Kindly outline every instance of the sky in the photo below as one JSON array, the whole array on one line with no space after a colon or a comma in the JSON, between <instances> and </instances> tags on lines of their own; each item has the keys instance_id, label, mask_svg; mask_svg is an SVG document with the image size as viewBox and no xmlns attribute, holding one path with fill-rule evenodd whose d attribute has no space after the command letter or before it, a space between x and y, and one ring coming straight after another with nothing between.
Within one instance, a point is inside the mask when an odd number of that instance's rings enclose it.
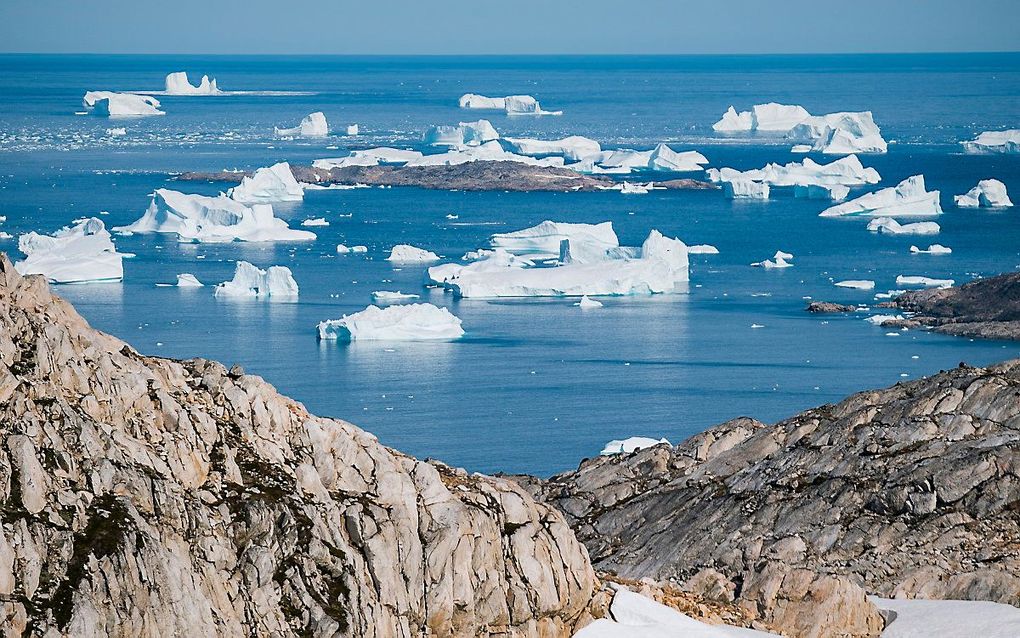
<instances>
[{"instance_id":1,"label":"sky","mask_svg":"<svg viewBox=\"0 0 1020 638\"><path fill-rule=\"evenodd\" d=\"M560 0L329 0L286 2L273 0L0 0L0 53L315 54L650 54L1019 51L1020 47L1020 0L586 0L579 2Z\"/></svg>"}]
</instances>

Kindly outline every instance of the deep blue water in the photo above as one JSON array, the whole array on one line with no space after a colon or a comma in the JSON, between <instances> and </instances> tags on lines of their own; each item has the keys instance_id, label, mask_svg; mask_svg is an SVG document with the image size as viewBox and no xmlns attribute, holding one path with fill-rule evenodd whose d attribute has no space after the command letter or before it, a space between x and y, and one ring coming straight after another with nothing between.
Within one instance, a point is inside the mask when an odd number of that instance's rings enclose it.
<instances>
[{"instance_id":1,"label":"deep blue water","mask_svg":"<svg viewBox=\"0 0 1020 638\"><path fill-rule=\"evenodd\" d=\"M805 297L866 304L874 294L833 288L832 279L875 278L878 292L893 288L898 273L966 279L1020 268L1020 212L960 212L951 201L983 178L996 177L1020 200L1020 156L963 156L957 143L983 130L1020 127L1020 54L969 55L472 58L0 56L0 212L6 232L52 231L77 217L105 211L109 227L140 217L157 187L213 194L224 185L171 182L170 171L252 168L283 160L299 163L381 144L413 145L427 126L476 118L455 105L460 93L532 93L563 117L515 118L486 113L501 134L547 137L580 133L613 146L649 147L660 141L703 152L714 166L746 168L803 159L776 141L737 142L713 137L710 126L731 103L741 110L766 100L801 104L812 112L871 109L891 146L888 155L861 157L881 172L884 187L918 172L943 195L940 236L895 238L868 233L862 220L820 219L822 204L779 193L769 202L733 203L716 192L660 192L630 198L614 193L475 193L385 189L308 192L302 204L276 206L277 214L294 221L324 215L331 223L312 244L190 245L157 235L116 238L120 250L139 255L125 262L125 283L60 287L59 291L95 326L121 337L143 352L178 357L202 356L241 364L318 413L349 419L396 448L482 471L524 471L545 474L570 468L611 439L632 435L664 436L675 442L730 417L747 414L768 421L862 390L932 373L964 361L980 365L1020 355L1020 344L972 341L911 331L894 338L856 317L816 317L804 313ZM624 244L638 245L652 227L691 243L713 243L721 255L692 257L691 294L657 298L607 299L599 311L582 313L567 300L460 300L421 288L423 267L392 268L383 258L394 243L417 244L454 259L485 244L490 233L521 228L545 220L613 223ZM331 344L316 341L316 323L365 308L371 291L400 289L448 307L465 321L466 339L442 344ZM121 122L75 115L85 90L159 90L166 72L210 73L226 90L307 92L289 96L160 97L168 116ZM216 300L210 291L155 287L189 271L208 284L230 279L236 259L290 266L302 289L297 303ZM336 130L357 121L362 137L282 142L271 131L321 109ZM796 267L779 272L748 267L780 249L795 253ZM911 256L908 245L935 242L953 247L951 256ZM369 245L368 255L336 256L338 242ZM129 129L122 139L105 135L111 125ZM15 242L0 242L0 248L17 256Z\"/></svg>"}]
</instances>

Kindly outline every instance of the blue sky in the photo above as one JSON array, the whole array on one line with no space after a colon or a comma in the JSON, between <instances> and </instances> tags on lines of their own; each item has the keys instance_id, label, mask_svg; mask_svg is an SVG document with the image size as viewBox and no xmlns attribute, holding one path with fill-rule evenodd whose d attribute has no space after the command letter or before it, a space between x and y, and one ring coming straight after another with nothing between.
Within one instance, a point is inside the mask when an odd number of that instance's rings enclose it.
<instances>
[{"instance_id":1,"label":"blue sky","mask_svg":"<svg viewBox=\"0 0 1020 638\"><path fill-rule=\"evenodd\" d=\"M973 51L1020 51L1020 0L629 0L568 2L563 0L397 0L290 2L275 0L91 0L0 0L0 52L134 53L201 53L444 54L795 53Z\"/></svg>"}]
</instances>

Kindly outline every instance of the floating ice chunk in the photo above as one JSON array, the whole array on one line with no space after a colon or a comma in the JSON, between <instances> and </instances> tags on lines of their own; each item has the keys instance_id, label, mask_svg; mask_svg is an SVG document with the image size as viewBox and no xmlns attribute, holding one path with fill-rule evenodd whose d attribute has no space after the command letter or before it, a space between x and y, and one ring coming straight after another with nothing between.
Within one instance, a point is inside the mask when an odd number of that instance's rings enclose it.
<instances>
[{"instance_id":1,"label":"floating ice chunk","mask_svg":"<svg viewBox=\"0 0 1020 638\"><path fill-rule=\"evenodd\" d=\"M954 196L956 205L961 208L975 208L979 207L992 208L1005 208L1014 206L1008 196L1005 184L995 179L986 179L978 182L967 194Z\"/></svg>"},{"instance_id":2,"label":"floating ice chunk","mask_svg":"<svg viewBox=\"0 0 1020 638\"><path fill-rule=\"evenodd\" d=\"M118 253L102 221L94 217L79 221L75 226L61 228L50 236L32 232L19 236L18 248L27 257L15 264L16 270L23 275L34 274L42 275L51 283L66 283L120 282L123 277L122 257L131 255Z\"/></svg>"},{"instance_id":3,"label":"floating ice chunk","mask_svg":"<svg viewBox=\"0 0 1020 638\"><path fill-rule=\"evenodd\" d=\"M745 111L738 113L733 106L730 106L719 121L713 124L712 128L718 132L748 132L752 130L753 124L751 112Z\"/></svg>"},{"instance_id":4,"label":"floating ice chunk","mask_svg":"<svg viewBox=\"0 0 1020 638\"><path fill-rule=\"evenodd\" d=\"M896 279L896 286L920 286L927 287L948 288L954 285L955 281L951 279L936 279L923 276L909 276L899 275Z\"/></svg>"},{"instance_id":5,"label":"floating ice chunk","mask_svg":"<svg viewBox=\"0 0 1020 638\"><path fill-rule=\"evenodd\" d=\"M750 199L765 200L769 199L770 187L767 183L753 181L748 179L738 179L736 180L723 182L724 192L725 197L729 199Z\"/></svg>"},{"instance_id":6,"label":"floating ice chunk","mask_svg":"<svg viewBox=\"0 0 1020 638\"><path fill-rule=\"evenodd\" d=\"M287 162L280 162L269 167L259 168L252 177L245 176L239 186L229 189L227 193L233 200L246 204L260 204L282 202L302 201L304 196L304 189L296 180Z\"/></svg>"},{"instance_id":7,"label":"floating ice chunk","mask_svg":"<svg viewBox=\"0 0 1020 638\"><path fill-rule=\"evenodd\" d=\"M477 146L487 142L499 139L499 134L489 121L484 119L473 122L461 122L456 126L431 126L424 135L424 144L436 146L447 146L457 148L468 146Z\"/></svg>"},{"instance_id":8,"label":"floating ice chunk","mask_svg":"<svg viewBox=\"0 0 1020 638\"><path fill-rule=\"evenodd\" d=\"M177 280L176 287L202 287L205 285L198 280L196 276L190 273L182 273L177 275Z\"/></svg>"},{"instance_id":9,"label":"floating ice chunk","mask_svg":"<svg viewBox=\"0 0 1020 638\"><path fill-rule=\"evenodd\" d=\"M604 252L619 245L619 240L610 221L597 224L555 222L546 220L535 226L514 232L494 234L489 241L494 248L502 248L513 254L530 256L534 258L559 258L562 240L569 240L572 252L586 246L589 252L593 250Z\"/></svg>"},{"instance_id":10,"label":"floating ice chunk","mask_svg":"<svg viewBox=\"0 0 1020 638\"><path fill-rule=\"evenodd\" d=\"M356 245L350 248L351 252L356 253L367 253L367 247L362 245Z\"/></svg>"},{"instance_id":11,"label":"floating ice chunk","mask_svg":"<svg viewBox=\"0 0 1020 638\"><path fill-rule=\"evenodd\" d=\"M359 125L355 123L347 126L346 129L346 134L349 136L358 136L360 132Z\"/></svg>"},{"instance_id":12,"label":"floating ice chunk","mask_svg":"<svg viewBox=\"0 0 1020 638\"><path fill-rule=\"evenodd\" d=\"M112 117L133 117L165 115L164 111L159 110L160 102L152 96L104 91L88 91L83 98L83 106L94 115Z\"/></svg>"},{"instance_id":13,"label":"floating ice chunk","mask_svg":"<svg viewBox=\"0 0 1020 638\"><path fill-rule=\"evenodd\" d=\"M606 444L600 454L604 456L619 454L628 454L638 450L662 444L671 445L667 439L663 438L657 440L652 438L646 437L635 436L620 440L612 440Z\"/></svg>"},{"instance_id":14,"label":"floating ice chunk","mask_svg":"<svg viewBox=\"0 0 1020 638\"><path fill-rule=\"evenodd\" d=\"M542 109L539 102L533 96L527 95L514 95L505 97L505 110L507 115L561 115L563 111L546 111Z\"/></svg>"},{"instance_id":15,"label":"floating ice chunk","mask_svg":"<svg viewBox=\"0 0 1020 638\"><path fill-rule=\"evenodd\" d=\"M309 231L290 229L285 221L274 216L272 206L267 204L256 204L250 207L225 196L212 197L182 193L167 189L157 189L148 208L141 218L129 225L115 228L118 233L167 233L176 234L181 242L207 242L211 243L237 241L259 242L276 241L310 241L316 238L315 234Z\"/></svg>"},{"instance_id":16,"label":"floating ice chunk","mask_svg":"<svg viewBox=\"0 0 1020 638\"><path fill-rule=\"evenodd\" d=\"M459 107L465 109L496 110L505 110L506 106L506 97L488 97L476 94L469 93L462 95L459 99Z\"/></svg>"},{"instance_id":17,"label":"floating ice chunk","mask_svg":"<svg viewBox=\"0 0 1020 638\"><path fill-rule=\"evenodd\" d=\"M845 280L834 283L836 287L864 290L873 290L875 287L875 282L871 280Z\"/></svg>"},{"instance_id":18,"label":"floating ice chunk","mask_svg":"<svg viewBox=\"0 0 1020 638\"><path fill-rule=\"evenodd\" d=\"M953 249L939 244L931 244L925 251L914 245L910 246L910 252L913 254L951 254Z\"/></svg>"},{"instance_id":19,"label":"floating ice chunk","mask_svg":"<svg viewBox=\"0 0 1020 638\"><path fill-rule=\"evenodd\" d=\"M289 268L282 266L272 266L264 270L258 268L246 261L237 261L233 279L216 285L214 292L215 297L285 297L292 298L298 296L299 288Z\"/></svg>"},{"instance_id":20,"label":"floating ice chunk","mask_svg":"<svg viewBox=\"0 0 1020 638\"><path fill-rule=\"evenodd\" d=\"M320 112L314 112L304 117L297 127L289 128L282 128L274 127L274 133L279 136L320 137L326 137L329 133L328 124L324 113Z\"/></svg>"},{"instance_id":21,"label":"floating ice chunk","mask_svg":"<svg viewBox=\"0 0 1020 638\"><path fill-rule=\"evenodd\" d=\"M708 169L706 173L710 181L718 183L743 179L764 182L774 186L838 185L855 186L878 183L881 177L875 168L865 168L854 154L826 164L820 164L808 158L801 162L792 162L785 165L770 163L762 168L745 171L738 171L732 168Z\"/></svg>"},{"instance_id":22,"label":"floating ice chunk","mask_svg":"<svg viewBox=\"0 0 1020 638\"><path fill-rule=\"evenodd\" d=\"M696 151L675 152L665 144L658 144L655 148L648 150L620 149L604 151L584 158L583 166L570 166L580 172L609 172L615 169L624 172L649 170L650 171L688 172L705 170L702 165L708 163L707 157ZM599 167L600 171L587 170L587 162Z\"/></svg>"},{"instance_id":23,"label":"floating ice chunk","mask_svg":"<svg viewBox=\"0 0 1020 638\"><path fill-rule=\"evenodd\" d=\"M752 263L751 265L755 267L761 267L767 269L779 269L791 267L794 265L788 262L787 260L781 257L777 257L773 259L767 259L761 262Z\"/></svg>"},{"instance_id":24,"label":"floating ice chunk","mask_svg":"<svg viewBox=\"0 0 1020 638\"><path fill-rule=\"evenodd\" d=\"M688 254L719 254L719 250L715 246L706 244L700 245L692 245L688 247Z\"/></svg>"},{"instance_id":25,"label":"floating ice chunk","mask_svg":"<svg viewBox=\"0 0 1020 638\"><path fill-rule=\"evenodd\" d=\"M339 254L347 254L351 252L350 248L343 244L338 244L336 248L336 252Z\"/></svg>"},{"instance_id":26,"label":"floating ice chunk","mask_svg":"<svg viewBox=\"0 0 1020 638\"><path fill-rule=\"evenodd\" d=\"M364 310L350 315L345 315L341 319L324 321L318 324L318 335L321 340L354 341L361 340L422 341L427 340L451 340L459 338L464 334L461 320L446 309L437 307L431 304L424 303L389 306L385 308L370 306Z\"/></svg>"},{"instance_id":27,"label":"floating ice chunk","mask_svg":"<svg viewBox=\"0 0 1020 638\"><path fill-rule=\"evenodd\" d=\"M787 131L812 116L804 108L798 105L786 105L775 103L753 105L751 113L752 130L759 131Z\"/></svg>"},{"instance_id":28,"label":"floating ice chunk","mask_svg":"<svg viewBox=\"0 0 1020 638\"><path fill-rule=\"evenodd\" d=\"M652 184L638 184L625 181L620 186L619 190L621 194L647 194L652 188Z\"/></svg>"},{"instance_id":29,"label":"floating ice chunk","mask_svg":"<svg viewBox=\"0 0 1020 638\"><path fill-rule=\"evenodd\" d=\"M117 137L126 136L127 132L126 128L120 127L118 128L112 128L106 129L106 135L113 137Z\"/></svg>"},{"instance_id":30,"label":"floating ice chunk","mask_svg":"<svg viewBox=\"0 0 1020 638\"><path fill-rule=\"evenodd\" d=\"M348 166L373 166L381 164L401 164L424 157L420 151L391 148L387 146L370 149L352 151L347 157L318 159L313 161L313 167L328 170Z\"/></svg>"},{"instance_id":31,"label":"floating ice chunk","mask_svg":"<svg viewBox=\"0 0 1020 638\"><path fill-rule=\"evenodd\" d=\"M329 221L321 217L316 218L312 218L301 221L301 226L308 227L326 227L330 225Z\"/></svg>"},{"instance_id":32,"label":"floating ice chunk","mask_svg":"<svg viewBox=\"0 0 1020 638\"><path fill-rule=\"evenodd\" d=\"M574 304L582 309L591 309L603 307L603 303L597 300L589 298L586 294L580 300Z\"/></svg>"},{"instance_id":33,"label":"floating ice chunk","mask_svg":"<svg viewBox=\"0 0 1020 638\"><path fill-rule=\"evenodd\" d=\"M841 185L820 185L816 184L804 185L797 184L794 188L794 194L796 198L817 199L837 202L845 200L849 193L849 187Z\"/></svg>"},{"instance_id":34,"label":"floating ice chunk","mask_svg":"<svg viewBox=\"0 0 1020 638\"><path fill-rule=\"evenodd\" d=\"M404 244L400 244L393 247L390 254L386 259L391 262L414 263L424 263L437 261L441 258L436 254L430 251Z\"/></svg>"},{"instance_id":35,"label":"floating ice chunk","mask_svg":"<svg viewBox=\"0 0 1020 638\"><path fill-rule=\"evenodd\" d=\"M962 142L965 152L970 153L1020 153L1020 129L1011 129L1003 131L988 131L980 133L974 140Z\"/></svg>"},{"instance_id":36,"label":"floating ice chunk","mask_svg":"<svg viewBox=\"0 0 1020 638\"><path fill-rule=\"evenodd\" d=\"M478 261L467 265L448 263L430 267L427 272L427 283L431 285L438 285L449 287L463 274L471 275L508 269L519 269L534 266L534 262L528 259L514 255L502 248L497 248L491 251L482 250L472 257Z\"/></svg>"},{"instance_id":37,"label":"floating ice chunk","mask_svg":"<svg viewBox=\"0 0 1020 638\"><path fill-rule=\"evenodd\" d=\"M538 159L505 151L498 141L493 140L477 146L468 146L438 154L424 156L407 162L405 166L434 166L439 165L450 166L479 161L512 161L535 166L556 167L563 166L563 157L549 157Z\"/></svg>"},{"instance_id":38,"label":"floating ice chunk","mask_svg":"<svg viewBox=\"0 0 1020 638\"><path fill-rule=\"evenodd\" d=\"M884 314L882 315L875 315L865 318L864 320L876 326L881 326L894 321L900 321L904 319L903 315L894 315Z\"/></svg>"},{"instance_id":39,"label":"floating ice chunk","mask_svg":"<svg viewBox=\"0 0 1020 638\"><path fill-rule=\"evenodd\" d=\"M357 246L349 247L343 244L338 244L335 251L339 254L360 253L367 253L367 247L359 245Z\"/></svg>"},{"instance_id":40,"label":"floating ice chunk","mask_svg":"<svg viewBox=\"0 0 1020 638\"><path fill-rule=\"evenodd\" d=\"M813 149L812 145L802 144L796 144L791 147L791 153L800 154L810 153Z\"/></svg>"},{"instance_id":41,"label":"floating ice chunk","mask_svg":"<svg viewBox=\"0 0 1020 638\"><path fill-rule=\"evenodd\" d=\"M503 138L504 142L509 146L509 150L522 155L537 156L558 155L570 160L580 160L588 156L600 153L601 149L599 142L585 137L575 135L556 140L540 140L528 138Z\"/></svg>"},{"instance_id":42,"label":"floating ice chunk","mask_svg":"<svg viewBox=\"0 0 1020 638\"><path fill-rule=\"evenodd\" d=\"M564 166L579 173L593 175L625 175L631 173L631 167L625 166L606 168L596 163L596 160L601 154Z\"/></svg>"},{"instance_id":43,"label":"floating ice chunk","mask_svg":"<svg viewBox=\"0 0 1020 638\"><path fill-rule=\"evenodd\" d=\"M863 112L842 112L810 117L791 128L787 137L800 142L813 141L813 150L828 154L873 153L887 153L887 142L883 139L870 111Z\"/></svg>"},{"instance_id":44,"label":"floating ice chunk","mask_svg":"<svg viewBox=\"0 0 1020 638\"><path fill-rule=\"evenodd\" d=\"M940 226L935 222L918 222L906 224L901 224L892 218L886 217L880 217L870 221L867 227L869 231L898 235L925 235L938 234L940 231Z\"/></svg>"},{"instance_id":45,"label":"floating ice chunk","mask_svg":"<svg viewBox=\"0 0 1020 638\"><path fill-rule=\"evenodd\" d=\"M13 239L13 235L5 231L0 231L0 240L8 240Z\"/></svg>"},{"instance_id":46,"label":"floating ice chunk","mask_svg":"<svg viewBox=\"0 0 1020 638\"><path fill-rule=\"evenodd\" d=\"M217 86L216 79L211 80L207 75L203 75L199 85L195 86L190 83L186 72L181 71L168 74L165 79L165 92L169 95L215 95L221 93Z\"/></svg>"},{"instance_id":47,"label":"floating ice chunk","mask_svg":"<svg viewBox=\"0 0 1020 638\"><path fill-rule=\"evenodd\" d=\"M390 291L375 291L371 293L372 300L378 303L399 303L405 301L419 298L419 295L415 294L406 294L399 291L394 292Z\"/></svg>"},{"instance_id":48,"label":"floating ice chunk","mask_svg":"<svg viewBox=\"0 0 1020 638\"><path fill-rule=\"evenodd\" d=\"M820 213L820 217L855 216L879 216L892 217L933 215L942 213L939 201L939 191L926 191L923 175L915 175L900 182L897 186L881 189L827 209Z\"/></svg>"},{"instance_id":49,"label":"floating ice chunk","mask_svg":"<svg viewBox=\"0 0 1020 638\"><path fill-rule=\"evenodd\" d=\"M773 259L779 259L792 260L794 257L794 255L784 251L778 250L774 255Z\"/></svg>"},{"instance_id":50,"label":"floating ice chunk","mask_svg":"<svg viewBox=\"0 0 1020 638\"><path fill-rule=\"evenodd\" d=\"M708 163L707 157L696 151L677 152L665 144L660 143L649 153L649 160L646 166L647 170L659 171L688 172L705 170L701 165Z\"/></svg>"},{"instance_id":51,"label":"floating ice chunk","mask_svg":"<svg viewBox=\"0 0 1020 638\"><path fill-rule=\"evenodd\" d=\"M889 614L892 619L882 632L882 638L926 638L936 636L940 638L1014 638L1020 635L1020 610L1011 605L985 601L957 600L887 599L870 596L869 600L879 609Z\"/></svg>"}]
</instances>

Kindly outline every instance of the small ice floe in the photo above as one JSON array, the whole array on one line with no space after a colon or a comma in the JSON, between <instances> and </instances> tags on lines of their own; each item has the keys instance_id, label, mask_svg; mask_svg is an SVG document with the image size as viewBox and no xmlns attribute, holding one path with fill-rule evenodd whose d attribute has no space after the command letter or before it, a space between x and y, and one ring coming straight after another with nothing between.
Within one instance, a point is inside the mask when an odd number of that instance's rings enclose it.
<instances>
[{"instance_id":1,"label":"small ice floe","mask_svg":"<svg viewBox=\"0 0 1020 638\"><path fill-rule=\"evenodd\" d=\"M875 287L875 282L871 280L845 280L834 283L836 287L864 290L873 290Z\"/></svg>"},{"instance_id":2,"label":"small ice floe","mask_svg":"<svg viewBox=\"0 0 1020 638\"><path fill-rule=\"evenodd\" d=\"M905 290L890 290L884 293L877 293L873 296L877 300L890 299L895 298L905 293Z\"/></svg>"},{"instance_id":3,"label":"small ice floe","mask_svg":"<svg viewBox=\"0 0 1020 638\"><path fill-rule=\"evenodd\" d=\"M589 298L587 295L583 295L579 301L574 304L582 309L591 309L603 307L603 303L597 300Z\"/></svg>"},{"instance_id":4,"label":"small ice floe","mask_svg":"<svg viewBox=\"0 0 1020 638\"><path fill-rule=\"evenodd\" d=\"M326 227L330 225L329 221L322 217L312 218L301 221L301 226L308 227Z\"/></svg>"},{"instance_id":5,"label":"small ice floe","mask_svg":"<svg viewBox=\"0 0 1020 638\"><path fill-rule=\"evenodd\" d=\"M927 287L948 288L953 286L955 281L951 279L938 279L921 276L909 276L899 275L896 279L896 286L918 286Z\"/></svg>"},{"instance_id":6,"label":"small ice floe","mask_svg":"<svg viewBox=\"0 0 1020 638\"><path fill-rule=\"evenodd\" d=\"M713 245L705 244L699 245L692 245L688 247L688 254L703 254L710 255L719 254L719 250Z\"/></svg>"},{"instance_id":7,"label":"small ice floe","mask_svg":"<svg viewBox=\"0 0 1020 638\"><path fill-rule=\"evenodd\" d=\"M459 219L459 215L453 214L448 214L444 217L449 220L454 220Z\"/></svg>"},{"instance_id":8,"label":"small ice floe","mask_svg":"<svg viewBox=\"0 0 1020 638\"><path fill-rule=\"evenodd\" d=\"M824 217L857 216L891 217L938 215L942 213L939 200L939 191L926 191L923 175L915 175L900 182L897 186L881 189L824 210L819 216Z\"/></svg>"},{"instance_id":9,"label":"small ice floe","mask_svg":"<svg viewBox=\"0 0 1020 638\"><path fill-rule=\"evenodd\" d=\"M400 244L393 247L390 254L386 259L391 262L412 263L425 263L437 261L441 258L438 255L430 251L406 244Z\"/></svg>"},{"instance_id":10,"label":"small ice floe","mask_svg":"<svg viewBox=\"0 0 1020 638\"><path fill-rule=\"evenodd\" d=\"M897 235L927 235L938 234L941 229L938 223L929 221L901 224L895 220L889 217L881 217L872 220L868 223L867 230L874 232Z\"/></svg>"},{"instance_id":11,"label":"small ice floe","mask_svg":"<svg viewBox=\"0 0 1020 638\"><path fill-rule=\"evenodd\" d=\"M83 98L83 104L90 114L114 118L121 117L136 117L165 115L164 111L159 110L160 102L152 96L104 91L87 91Z\"/></svg>"},{"instance_id":12,"label":"small ice floe","mask_svg":"<svg viewBox=\"0 0 1020 638\"><path fill-rule=\"evenodd\" d=\"M233 279L216 285L214 292L215 297L275 297L296 298L299 293L299 287L293 277L290 269L284 266L272 266L265 270L261 269L246 261L237 261Z\"/></svg>"},{"instance_id":13,"label":"small ice floe","mask_svg":"<svg viewBox=\"0 0 1020 638\"><path fill-rule=\"evenodd\" d=\"M986 179L978 182L978 184L963 195L958 195L953 198L959 208L1011 208L1013 204L1008 196L1005 184L997 179Z\"/></svg>"},{"instance_id":14,"label":"small ice floe","mask_svg":"<svg viewBox=\"0 0 1020 638\"><path fill-rule=\"evenodd\" d=\"M625 181L619 188L619 192L622 194L647 194L653 187L652 183L644 184L633 183Z\"/></svg>"},{"instance_id":15,"label":"small ice floe","mask_svg":"<svg viewBox=\"0 0 1020 638\"><path fill-rule=\"evenodd\" d=\"M328 124L324 113L320 112L314 112L304 117L301 121L298 126L291 128L282 128L274 127L274 133L279 136L283 136L290 137L294 136L310 138L319 137L326 137L329 133Z\"/></svg>"},{"instance_id":16,"label":"small ice floe","mask_svg":"<svg viewBox=\"0 0 1020 638\"><path fill-rule=\"evenodd\" d=\"M318 324L318 334L320 340L354 341L362 340L413 341L452 340L462 337L464 333L461 320L446 309L425 303L387 306L386 309L371 305L364 310L335 320L327 320Z\"/></svg>"},{"instance_id":17,"label":"small ice floe","mask_svg":"<svg viewBox=\"0 0 1020 638\"><path fill-rule=\"evenodd\" d=\"M120 127L112 128L106 129L106 135L113 137L119 137L126 136L127 132L126 128Z\"/></svg>"},{"instance_id":18,"label":"small ice floe","mask_svg":"<svg viewBox=\"0 0 1020 638\"><path fill-rule=\"evenodd\" d=\"M951 254L953 249L939 244L932 244L926 249L921 249L914 245L910 245L910 254L931 254L935 255L944 254Z\"/></svg>"},{"instance_id":19,"label":"small ice floe","mask_svg":"<svg viewBox=\"0 0 1020 638\"><path fill-rule=\"evenodd\" d=\"M176 287L202 287L205 285L198 280L196 276L190 273L182 273L177 275L177 280Z\"/></svg>"},{"instance_id":20,"label":"small ice floe","mask_svg":"<svg viewBox=\"0 0 1020 638\"><path fill-rule=\"evenodd\" d=\"M239 186L227 190L227 195L236 201L247 205L302 201L304 197L304 188L295 180L288 162L281 162L268 167L259 168L251 177L244 176Z\"/></svg>"},{"instance_id":21,"label":"small ice floe","mask_svg":"<svg viewBox=\"0 0 1020 638\"><path fill-rule=\"evenodd\" d=\"M762 267L768 269L778 269L791 267L795 264L789 263L793 258L792 254L780 250L776 252L772 259L767 259L763 261L752 263L751 266L758 267Z\"/></svg>"},{"instance_id":22,"label":"small ice floe","mask_svg":"<svg viewBox=\"0 0 1020 638\"><path fill-rule=\"evenodd\" d=\"M18 249L26 255L25 259L15 263L15 269L23 275L34 274L42 275L51 283L95 283L118 282L123 279L122 258L133 256L126 253L118 253L110 235L101 220L93 217L81 220L73 226L62 228L51 235L43 235L33 232L21 235L18 242Z\"/></svg>"},{"instance_id":23,"label":"small ice floe","mask_svg":"<svg viewBox=\"0 0 1020 638\"><path fill-rule=\"evenodd\" d=\"M357 136L360 134L360 130L359 126L356 122L355 124L351 124L346 127L346 136Z\"/></svg>"},{"instance_id":24,"label":"small ice floe","mask_svg":"<svg viewBox=\"0 0 1020 638\"><path fill-rule=\"evenodd\" d=\"M903 315L895 315L884 314L880 315L874 315L866 318L863 320L876 326L882 326L888 323L896 321L900 321L904 319Z\"/></svg>"},{"instance_id":25,"label":"small ice floe","mask_svg":"<svg viewBox=\"0 0 1020 638\"><path fill-rule=\"evenodd\" d=\"M754 323L752 323L750 327L753 329L760 329L766 327L762 324Z\"/></svg>"},{"instance_id":26,"label":"small ice floe","mask_svg":"<svg viewBox=\"0 0 1020 638\"><path fill-rule=\"evenodd\" d=\"M667 439L663 438L657 440L652 438L636 436L620 440L613 440L608 442L599 454L605 456L616 454L628 454L638 450L662 444L671 445Z\"/></svg>"},{"instance_id":27,"label":"small ice floe","mask_svg":"<svg viewBox=\"0 0 1020 638\"><path fill-rule=\"evenodd\" d=\"M765 200L769 199L770 187L767 183L745 179L733 179L735 180L723 182L723 188L725 197L729 199L746 199Z\"/></svg>"},{"instance_id":28,"label":"small ice floe","mask_svg":"<svg viewBox=\"0 0 1020 638\"><path fill-rule=\"evenodd\" d=\"M501 97L488 97L481 95L468 93L463 95L459 99L459 107L463 109L492 110L502 110L508 115L562 115L562 111L544 111L537 99L529 95L516 95Z\"/></svg>"},{"instance_id":29,"label":"small ice floe","mask_svg":"<svg viewBox=\"0 0 1020 638\"><path fill-rule=\"evenodd\" d=\"M1020 128L1001 131L986 131L979 134L974 140L962 142L965 152L981 154L988 153L1020 153Z\"/></svg>"},{"instance_id":30,"label":"small ice floe","mask_svg":"<svg viewBox=\"0 0 1020 638\"><path fill-rule=\"evenodd\" d=\"M0 231L0 240L9 240L13 239L13 235L5 231Z\"/></svg>"},{"instance_id":31,"label":"small ice floe","mask_svg":"<svg viewBox=\"0 0 1020 638\"><path fill-rule=\"evenodd\" d=\"M398 303L414 299L418 299L420 295L414 294L406 294L399 291L394 292L388 291L373 291L371 294L373 301L377 303Z\"/></svg>"}]
</instances>

